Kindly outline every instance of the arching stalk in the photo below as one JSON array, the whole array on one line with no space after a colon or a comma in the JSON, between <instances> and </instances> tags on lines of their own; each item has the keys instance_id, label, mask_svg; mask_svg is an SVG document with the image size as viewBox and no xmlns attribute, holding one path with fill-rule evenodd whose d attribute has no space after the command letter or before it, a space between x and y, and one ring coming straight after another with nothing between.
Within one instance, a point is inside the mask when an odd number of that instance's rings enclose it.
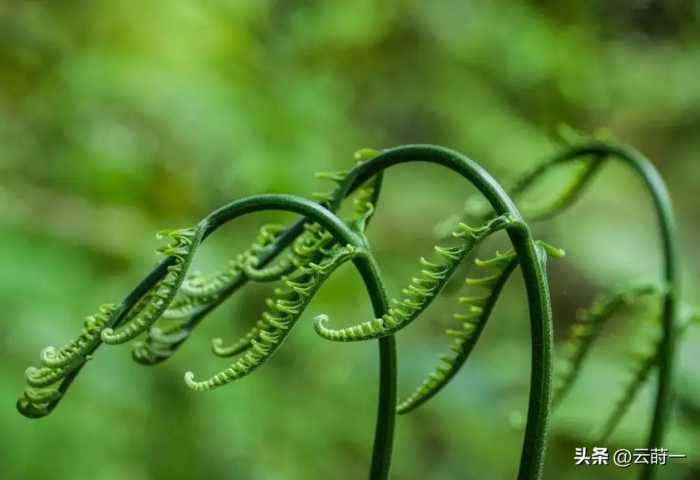
<instances>
[{"instance_id":1,"label":"arching stalk","mask_svg":"<svg viewBox=\"0 0 700 480\"><path fill-rule=\"evenodd\" d=\"M338 244L360 250L362 254L349 253L364 281L372 302L375 317L383 317L388 311L386 294L376 262L369 253L365 237L361 234L373 211L384 170L398 164L416 161L438 164L457 172L474 185L487 199L497 214L512 223L507 230L525 280L530 314L532 349L528 414L518 476L520 480L541 479L551 399L552 330L549 292L545 271L545 255L540 253L529 229L512 201L495 180L472 160L448 149L429 145L412 145L380 152L364 151L364 161L349 172L329 176L339 184L330 195L325 195L323 205L288 195L264 195L238 200L214 212L184 235L175 236L179 243L171 247L174 253L145 278L100 327L102 337L86 335L78 350L81 356L58 371L46 370L32 371L31 380L38 385L61 383L51 391L31 392L17 406L27 416L44 416L53 409L86 361L106 338L114 343L132 338L152 324L173 299L173 289L179 289L196 247L223 224L240 216L264 210L280 210L298 213L305 217L284 232L266 250L254 252L258 264L249 266L258 271L295 240L308 222L328 231ZM370 480L386 480L389 474L396 409L396 349L393 336L389 332L379 340L380 367L379 403L370 475ZM284 337L277 332L260 330L258 341L251 337L251 348L257 352L245 357L253 360L237 364L204 382L196 382L190 374L187 383L196 390L211 389L243 376L271 355ZM173 350L186 339L190 331L204 316L244 283L247 277L241 275L232 279L227 277L226 286L211 303L194 313L184 326L185 330L169 335L165 332L160 336ZM348 226L332 213L344 198L374 178L374 189L360 200L369 204ZM307 286L292 282L291 287L306 299L322 280L316 278ZM141 304L148 301L155 296L156 306L146 318L134 318ZM304 305L298 308L277 301L277 308L300 315ZM48 353L46 358L61 363L66 358ZM155 352L155 361L170 356L167 351ZM285 326L273 318L267 320L278 330ZM316 265L316 272L324 271L324 265ZM171 274L171 280L160 283Z\"/></svg>"},{"instance_id":2,"label":"arching stalk","mask_svg":"<svg viewBox=\"0 0 700 480\"><path fill-rule=\"evenodd\" d=\"M225 223L244 215L260 211L276 210L293 212L304 216L305 221L316 222L333 235L336 241L343 245L350 245L365 252L352 258L366 286L376 315L383 315L387 308L385 289L376 263L367 249L366 241L362 235L353 231L329 210L314 202L289 195L260 195L235 201L215 211L200 222L196 228L196 247ZM396 401L396 351L393 336L379 340L380 358L380 384L379 407L370 473L370 480L385 480L388 476L391 458ZM169 268L175 264L176 258L172 256L167 258L134 289L105 323L104 328L112 330L124 324L128 314L150 290L168 274ZM100 339L96 337L90 348L84 352L78 366L64 374L58 371L61 383L53 393L46 408L40 411L36 410L26 397L19 400L17 406L22 414L34 418L44 416L53 410L86 362L101 344Z\"/></svg>"},{"instance_id":3,"label":"arching stalk","mask_svg":"<svg viewBox=\"0 0 700 480\"><path fill-rule=\"evenodd\" d=\"M642 180L653 201L662 245L662 275L664 291L662 310L662 324L663 334L659 344L658 361L658 379L653 416L647 439L647 448L662 448L673 398L673 380L677 346L677 335L679 327L679 306L681 302L681 283L677 234L671 199L663 180L651 161L639 152L631 147L599 142L593 142L572 148L554 157L540 166L518 182L512 192L515 196L526 190L545 172L555 166L593 156L596 163L595 171L602 161L609 158L617 159L632 169ZM654 465L646 465L642 472L641 479L648 480L654 478ZM572 196L569 203L574 200L576 196ZM561 205L559 211L568 205Z\"/></svg>"},{"instance_id":4,"label":"arching stalk","mask_svg":"<svg viewBox=\"0 0 700 480\"><path fill-rule=\"evenodd\" d=\"M271 208L290 211L301 214L308 220L317 222L334 235L338 241L364 249L366 245L363 238L351 230L328 210L311 201L285 195L264 195L234 202L214 212L202 222L207 222L207 236L223 224L239 216L256 211ZM393 447L396 401L396 349L394 336L389 336L378 340L379 348L380 370L378 410L376 422L374 443L369 478L373 480L383 480L388 478ZM388 308L386 292L376 260L369 254L357 257L353 260L364 282L372 304L374 315L384 315Z\"/></svg>"},{"instance_id":5,"label":"arching stalk","mask_svg":"<svg viewBox=\"0 0 700 480\"><path fill-rule=\"evenodd\" d=\"M429 145L409 145L386 150L366 163L358 165L347 176L352 181L346 184L348 190L362 184L379 173L394 165L411 162L426 162L444 166L460 174L477 188L485 197L498 215L510 215L520 226L508 230L508 235L519 258L528 297L531 327L531 341L532 345L530 389L527 420L518 476L520 480L540 479L545 453L551 399L552 345L551 308L547 280L542 263L530 230L522 221L522 216L510 198L498 183L481 167L469 158L446 148Z\"/></svg>"}]
</instances>

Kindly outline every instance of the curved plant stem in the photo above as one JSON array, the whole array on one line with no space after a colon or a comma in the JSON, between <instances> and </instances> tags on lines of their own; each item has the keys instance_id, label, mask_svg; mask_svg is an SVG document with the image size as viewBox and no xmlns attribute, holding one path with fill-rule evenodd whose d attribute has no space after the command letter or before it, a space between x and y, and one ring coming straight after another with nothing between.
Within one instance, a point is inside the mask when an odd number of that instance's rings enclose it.
<instances>
[{"instance_id":1,"label":"curved plant stem","mask_svg":"<svg viewBox=\"0 0 700 480\"><path fill-rule=\"evenodd\" d=\"M321 205L303 198L289 195L259 195L235 201L215 211L200 222L198 226L203 232L201 238L202 242L225 223L244 215L260 211L277 210L298 213L304 217L287 230L273 247L263 257L263 263L270 260L296 238L307 221L318 223L334 236L335 240L344 245L352 245L364 253L355 257L353 261L364 282L376 316L384 315L388 308L385 290L376 262L367 248L367 243L364 236L353 231L330 210ZM380 382L379 407L370 473L370 480L386 480L388 476L392 449L396 402L396 350L394 338L390 336L379 340L380 366ZM107 326L113 328L120 326L128 313L150 289L164 277L176 259L168 256L131 291L108 321ZM85 364L83 363L62 380L59 389L63 395ZM87 355L92 355L102 343L98 340L91 347ZM48 411L54 410L62 395L49 404ZM230 287L230 294L243 284L242 280ZM200 312L198 322L204 316Z\"/></svg>"},{"instance_id":2,"label":"curved plant stem","mask_svg":"<svg viewBox=\"0 0 700 480\"><path fill-rule=\"evenodd\" d=\"M379 352L379 394L374 443L369 480L383 480L388 478L393 448L393 442L397 396L397 367L395 339L393 335L378 340ZM269 201L274 196L280 202L277 209L287 209L305 216L289 228L272 248L263 254L259 266L269 261L296 237L301 232L304 222L315 221L328 228L313 212L326 212L327 218L336 218L330 211L312 202L306 201L296 204L282 201L284 195L256 197ZM362 277L371 300L374 315L380 317L388 312L388 302L385 288L376 262L372 255L357 257L355 262L359 272ZM211 214L205 221L211 222L212 228L218 228L220 222L229 220L228 216L232 203ZM338 195L328 208L337 209L343 197L350 194L364 182L353 184L342 190L343 195ZM358 238L362 245L355 245L364 247L364 240L352 232L340 222L349 238L337 239L351 245L349 233ZM218 304L218 303L197 315L197 322ZM378 198L381 181L381 173L379 173L378 186L374 194L374 199ZM239 201L233 203L241 205ZM242 279L241 284L246 281Z\"/></svg>"},{"instance_id":3,"label":"curved plant stem","mask_svg":"<svg viewBox=\"0 0 700 480\"><path fill-rule=\"evenodd\" d=\"M662 448L673 398L673 380L679 324L679 306L681 302L681 283L679 262L677 233L671 200L663 180L651 161L636 150L630 147L599 142L592 142L571 149L551 159L518 183L518 190L524 190L545 170L555 165L572 161L591 155L598 159L610 157L619 159L640 176L653 201L659 227L663 256L662 267L665 290L663 301L662 323L663 335L659 345L658 380L653 418L647 441L648 448ZM654 465L646 465L640 478L650 480L654 477Z\"/></svg>"},{"instance_id":4,"label":"curved plant stem","mask_svg":"<svg viewBox=\"0 0 700 480\"><path fill-rule=\"evenodd\" d=\"M524 209L525 215L529 221L539 221L548 219L557 215L578 200L585 190L590 184L598 173L605 161L605 155L597 155L590 159L588 164L575 180L554 203L540 211L532 213ZM550 161L539 165L532 171L527 174L508 190L509 195L517 202L519 197L541 176L547 172L554 164Z\"/></svg>"},{"instance_id":5,"label":"curved plant stem","mask_svg":"<svg viewBox=\"0 0 700 480\"><path fill-rule=\"evenodd\" d=\"M304 225L308 222L308 218L302 217L284 230L274 243L270 245L258 255L257 269L263 268L271 262L291 244L295 241L304 230ZM197 312L182 325L181 329L189 333L206 317L249 281L249 277L240 273L230 284L217 295L216 299ZM340 188L334 192L333 198L327 202L321 202L320 205L333 212L337 211L345 197L350 195L362 185L358 184L347 189ZM375 176L375 188L370 203L377 204L381 190L382 182L382 174ZM181 339L170 346L174 350L178 349L187 339L189 335L183 335ZM160 265L150 274L159 274L164 275L167 271L167 265ZM367 221L371 221L371 216Z\"/></svg>"},{"instance_id":6,"label":"curved plant stem","mask_svg":"<svg viewBox=\"0 0 700 480\"><path fill-rule=\"evenodd\" d=\"M518 227L509 229L508 234L515 250L519 257L528 297L531 325L532 348L530 390L527 421L518 477L521 480L541 479L545 449L551 399L552 353L552 332L549 290L544 269L531 233L511 199L497 182L481 167L469 158L446 148L429 145L409 145L386 150L374 158L354 168L347 177L352 180L344 186L348 189L355 188L379 173L394 165L410 162L427 162L444 166L460 174L474 185L487 199L498 215L508 214L518 223Z\"/></svg>"},{"instance_id":7,"label":"curved plant stem","mask_svg":"<svg viewBox=\"0 0 700 480\"><path fill-rule=\"evenodd\" d=\"M214 212L202 221L207 227L204 239L223 224L239 216L261 210L273 209L290 211L303 215L306 220L319 223L332 234L340 243L352 245L366 250L366 239L352 231L330 211L315 203L302 198L285 195L262 195L236 201ZM394 336L389 336L379 340L380 374L380 383L378 408L373 449L369 480L384 480L388 478L392 453L396 403L396 349ZM367 254L358 257L353 260L364 282L376 316L384 315L388 309L387 294L377 264L367 249Z\"/></svg>"}]
</instances>

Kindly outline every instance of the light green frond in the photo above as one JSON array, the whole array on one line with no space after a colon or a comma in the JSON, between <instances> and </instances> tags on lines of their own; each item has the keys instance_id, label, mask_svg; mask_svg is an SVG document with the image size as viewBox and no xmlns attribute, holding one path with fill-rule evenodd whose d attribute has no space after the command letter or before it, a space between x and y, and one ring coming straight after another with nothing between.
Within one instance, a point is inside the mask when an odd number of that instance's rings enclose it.
<instances>
[{"instance_id":1,"label":"light green frond","mask_svg":"<svg viewBox=\"0 0 700 480\"><path fill-rule=\"evenodd\" d=\"M382 337L393 333L407 326L419 316L430 304L443 287L464 257L470 253L479 242L494 232L508 227L513 221L508 217L499 217L478 228L474 228L461 224L453 235L463 241L457 246L434 246L436 260L429 261L423 258L420 261L421 268L420 275L413 278L407 287L402 290L405 298L392 300L392 305L382 318L363 322L353 326L341 329L332 329L325 326L328 320L327 316L318 316L314 322L314 328L321 337L334 341L359 341Z\"/></svg>"},{"instance_id":2,"label":"light green frond","mask_svg":"<svg viewBox=\"0 0 700 480\"><path fill-rule=\"evenodd\" d=\"M201 228L184 229L161 232L159 236L168 236L171 240L170 244L160 248L159 252L175 258L175 262L168 267L168 272L163 279L154 286L150 293L151 299L147 306L138 315L129 315L125 324L116 331L111 328L105 328L101 333L101 340L107 344L120 344L129 341L147 330L162 316L174 299L186 275L197 245L201 239L202 232Z\"/></svg>"},{"instance_id":3,"label":"light green frond","mask_svg":"<svg viewBox=\"0 0 700 480\"><path fill-rule=\"evenodd\" d=\"M627 287L611 294L603 295L597 298L589 309L580 311L577 320L570 329L569 336L565 342L563 348L564 353L561 360L557 366L554 384L553 407L558 406L573 385L581 370L583 363L589 352L592 345L598 337L603 326L622 306L632 304L641 296L657 294L659 289L651 284L639 284Z\"/></svg>"},{"instance_id":4,"label":"light green frond","mask_svg":"<svg viewBox=\"0 0 700 480\"><path fill-rule=\"evenodd\" d=\"M475 263L478 267L495 269L496 273L487 278L496 278L489 285L487 293L471 296L465 296L459 297L458 302L463 310L452 317L459 323L459 327L447 330L446 334L452 339L447 353L440 356L438 365L416 389L407 397L399 403L396 411L400 414L408 413L426 402L447 385L465 363L479 338L502 290L510 275L517 265L517 256L512 250L503 253L499 252L492 258L488 260L475 259Z\"/></svg>"},{"instance_id":5,"label":"light green frond","mask_svg":"<svg viewBox=\"0 0 700 480\"><path fill-rule=\"evenodd\" d=\"M353 246L338 247L334 249L333 255L319 264L311 263L283 280L286 288L277 292L275 296L267 302L268 310L262 320L254 338L250 338L250 348L230 366L207 380L196 381L192 372L185 373L185 381L190 388L196 391L204 391L216 388L248 375L271 357L279 347L301 315L315 293L332 271L345 262L362 253Z\"/></svg>"}]
</instances>

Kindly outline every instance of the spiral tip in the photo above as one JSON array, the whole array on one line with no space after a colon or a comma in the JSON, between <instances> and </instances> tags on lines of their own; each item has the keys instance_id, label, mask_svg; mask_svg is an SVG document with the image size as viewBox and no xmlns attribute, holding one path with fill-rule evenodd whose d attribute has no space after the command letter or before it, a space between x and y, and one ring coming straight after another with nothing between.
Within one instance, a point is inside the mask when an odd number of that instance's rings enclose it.
<instances>
[{"instance_id":1,"label":"spiral tip","mask_svg":"<svg viewBox=\"0 0 700 480\"><path fill-rule=\"evenodd\" d=\"M321 333L324 330L329 319L328 315L324 314L320 314L315 317L313 321L314 327L317 333Z\"/></svg>"},{"instance_id":2,"label":"spiral tip","mask_svg":"<svg viewBox=\"0 0 700 480\"><path fill-rule=\"evenodd\" d=\"M187 371L184 375L184 380L186 384L190 389L195 390L196 390L197 383L194 379L194 373L191 371Z\"/></svg>"},{"instance_id":3,"label":"spiral tip","mask_svg":"<svg viewBox=\"0 0 700 480\"><path fill-rule=\"evenodd\" d=\"M25 398L23 397L17 400L16 405L18 412L22 415L27 418L34 419L42 418L50 413L49 407L39 407L34 404Z\"/></svg>"},{"instance_id":4,"label":"spiral tip","mask_svg":"<svg viewBox=\"0 0 700 480\"><path fill-rule=\"evenodd\" d=\"M114 335L114 331L112 328L106 327L100 334L101 339L106 343L110 343L108 342L113 339Z\"/></svg>"},{"instance_id":5,"label":"spiral tip","mask_svg":"<svg viewBox=\"0 0 700 480\"><path fill-rule=\"evenodd\" d=\"M57 350L55 347L51 346L47 346L41 351L40 356L43 362L44 361L51 360L55 358L56 356Z\"/></svg>"},{"instance_id":6,"label":"spiral tip","mask_svg":"<svg viewBox=\"0 0 700 480\"><path fill-rule=\"evenodd\" d=\"M211 339L211 348L212 352L216 355L221 355L225 352L225 348L224 341L221 337L216 337Z\"/></svg>"},{"instance_id":7,"label":"spiral tip","mask_svg":"<svg viewBox=\"0 0 700 480\"><path fill-rule=\"evenodd\" d=\"M30 378L34 376L38 370L38 368L33 366L29 366L25 371L25 378L29 379Z\"/></svg>"}]
</instances>

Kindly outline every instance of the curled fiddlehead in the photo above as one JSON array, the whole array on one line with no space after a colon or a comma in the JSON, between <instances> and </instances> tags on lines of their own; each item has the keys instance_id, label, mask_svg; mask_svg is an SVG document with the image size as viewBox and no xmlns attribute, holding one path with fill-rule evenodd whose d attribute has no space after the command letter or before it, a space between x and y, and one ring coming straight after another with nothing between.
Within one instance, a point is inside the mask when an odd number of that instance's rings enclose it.
<instances>
[{"instance_id":1,"label":"curled fiddlehead","mask_svg":"<svg viewBox=\"0 0 700 480\"><path fill-rule=\"evenodd\" d=\"M55 368L64 367L78 359L87 355L90 346L99 336L103 328L106 326L108 318L115 312L116 306L112 304L104 304L99 309L99 313L88 317L84 323L83 328L79 336L74 340L68 344L58 349L51 346L46 347L41 353L41 361L44 366L50 368Z\"/></svg>"},{"instance_id":2,"label":"curled fiddlehead","mask_svg":"<svg viewBox=\"0 0 700 480\"><path fill-rule=\"evenodd\" d=\"M173 303L175 293L184 280L195 250L201 241L218 227L218 216L223 214L219 210L193 228L169 231L160 234L172 240L170 244L158 250L169 256L137 286L118 307L110 306L103 307L100 313L88 319L79 337L61 349L46 348L42 354L43 366L29 368L26 375L29 386L26 393L18 402L20 412L31 417L43 416L53 409L82 367L102 342L110 344L122 343L146 331ZM304 212L310 211L327 224L324 228L334 227L336 233L340 227L337 220L330 220L325 210L320 211L293 197L278 197L272 196L240 202L243 206L254 210L267 208L266 200L282 209ZM180 335L177 324L157 332L170 342L169 337ZM364 244L346 228L342 238L351 240L357 245ZM148 354L161 354L155 345L149 350Z\"/></svg>"},{"instance_id":3,"label":"curled fiddlehead","mask_svg":"<svg viewBox=\"0 0 700 480\"><path fill-rule=\"evenodd\" d=\"M216 388L246 376L260 366L275 353L305 309L320 286L337 267L361 253L356 247L350 245L343 247L336 247L321 264L310 263L288 278L282 280L287 288L276 290L274 298L267 300L268 311L263 313L263 320L254 337L250 339L251 348L230 366L207 380L195 381L193 372L186 372L185 377L187 385L195 391L204 391Z\"/></svg>"},{"instance_id":4,"label":"curled fiddlehead","mask_svg":"<svg viewBox=\"0 0 700 480\"><path fill-rule=\"evenodd\" d=\"M257 267L261 263L259 255L263 252L276 241L285 229L280 225L267 225L262 228L256 242L249 250L238 256L237 263L240 269L246 277L250 280L258 282L270 282L278 280L283 276L292 272L297 266L293 255L289 255L281 260L276 264L264 267Z\"/></svg>"},{"instance_id":5,"label":"curled fiddlehead","mask_svg":"<svg viewBox=\"0 0 700 480\"><path fill-rule=\"evenodd\" d=\"M30 367L25 374L29 386L24 396L18 400L17 407L20 412L31 417L38 417L48 414L58 402L66 388L100 343L121 343L130 339L144 331L163 313L172 299L184 276L198 239L197 231L193 229L184 229L162 232L159 237L167 236L171 240L170 244L160 248L159 252L168 255L169 260L164 265L162 278L147 289L137 295L129 308L106 305L102 306L98 314L88 317L78 337L59 350L49 346L41 353L42 367ZM115 334L111 326L120 320L127 324Z\"/></svg>"},{"instance_id":6,"label":"curled fiddlehead","mask_svg":"<svg viewBox=\"0 0 700 480\"><path fill-rule=\"evenodd\" d=\"M337 245L331 234L316 223L309 223L304 226L305 231L294 243L292 249L292 255L296 271L304 271L316 262L320 262L331 258ZM260 331L270 327L266 314L238 340L229 345L225 345L223 339L215 337L212 341L212 349L215 354L222 357L227 357L239 354L250 347L252 341L259 335ZM274 294L282 296L286 296L286 291L279 289L275 289ZM282 277L282 283L286 285L288 278Z\"/></svg>"},{"instance_id":7,"label":"curled fiddlehead","mask_svg":"<svg viewBox=\"0 0 700 480\"><path fill-rule=\"evenodd\" d=\"M304 231L292 245L292 250L288 256L288 263L294 267L291 271L301 268L311 262L318 262L329 257L336 243L331 234L324 230L318 223L306 223L303 227ZM370 219L374 212L376 203L381 189L382 174L375 177L365 184L359 187L353 199L353 214L347 221L351 229L359 233L364 232ZM212 350L217 356L227 357L239 354L250 347L250 342L258 335L259 331L267 326L265 318L262 318L237 341L229 345L225 345L223 339L215 337L212 341ZM342 193L338 190L348 178L348 171L326 172L316 174L317 178L333 181L339 185L332 195L313 195L317 198L324 197L328 202ZM376 156L377 152L370 149L362 149L356 153L355 157L361 162ZM271 281L280 279L267 277L264 281Z\"/></svg>"},{"instance_id":8,"label":"curled fiddlehead","mask_svg":"<svg viewBox=\"0 0 700 480\"><path fill-rule=\"evenodd\" d=\"M248 281L271 282L291 273L304 263L303 254L296 251L310 241L307 220L303 218L285 229L275 225L264 226L253 244L248 250L229 261L228 267L208 276L193 275L184 282L176 299L158 322L153 325L145 339L137 343L132 351L133 358L143 365L154 365L167 359L188 339L192 331L204 318ZM345 197L358 190L354 201L356 215L351 224L355 231L363 231L377 203L382 184L382 173L377 174L364 184L352 185L347 171L317 173L317 178L333 182L336 186L331 192L313 195L328 209L335 211ZM233 355L250 348L250 341L256 334L259 325L255 325L233 345L223 346L223 340L214 339L213 347L216 354ZM365 148L354 153L358 164L368 161L379 153L375 150ZM274 266L266 266L290 244L295 244L295 249ZM365 209L370 210L360 215Z\"/></svg>"},{"instance_id":9,"label":"curled fiddlehead","mask_svg":"<svg viewBox=\"0 0 700 480\"><path fill-rule=\"evenodd\" d=\"M255 268L260 269L294 240L305 223L316 222L332 233L336 244L364 251L367 241L357 234L366 224L374 209L374 202L360 214L351 230L330 213L348 194L380 176L385 169L395 164L418 160L438 164L458 172L476 186L493 206L498 216L509 216L514 222L508 233L522 268L528 296L532 331L532 384L519 478L524 479L540 478L549 406L549 380L551 360L551 317L548 290L543 263L529 229L521 220L519 212L497 183L473 161L455 152L443 148L423 145L402 147L384 151L352 169L337 186L334 195L326 197L327 209L293 197L268 195L240 200L214 212L198 225L198 243L223 224L238 216L266 209L279 209L295 212L306 217L280 235L280 240L263 252ZM187 271L169 268L191 260L191 251L184 254L174 252L140 283L110 318L101 336L108 340L126 339L143 331L157 319L136 313L139 302L144 306L143 313L149 313L151 305L161 309L160 296L172 293L158 289L164 283L181 284ZM379 410L370 478L383 479L388 477L395 404L395 350L392 334L379 338L380 356L380 389ZM375 264L368 253L353 258L370 294L376 318L382 318L388 310L384 289ZM200 310L196 310L183 326L184 338L198 321L247 279L242 271L223 290L220 296ZM250 339L251 349L263 357L269 351L262 342L276 342L274 337L263 333L260 329L259 339ZM164 326L156 337L161 340L180 335L176 326ZM285 303L278 300L274 302L280 312L292 314L299 308L298 303ZM287 286L299 296L315 283L307 284L303 282ZM66 375L60 387L64 391L79 371L79 366ZM320 250L321 255L332 255L334 244ZM303 264L289 276L307 274ZM448 247L441 253L448 257L455 252ZM178 313L173 313L166 320L179 320ZM165 278L173 269L177 278ZM267 322L276 328L275 319L267 318ZM51 396L34 395L33 398L47 398ZM173 297L166 297L167 303L172 303ZM360 202L360 207L367 207L367 202ZM93 353L96 345L85 356Z\"/></svg>"},{"instance_id":10,"label":"curled fiddlehead","mask_svg":"<svg viewBox=\"0 0 700 480\"><path fill-rule=\"evenodd\" d=\"M377 338L397 332L415 320L434 300L465 256L469 254L479 242L495 232L508 227L514 222L513 218L506 216L501 216L475 229L463 223L452 235L461 241L457 246L449 247L438 245L434 247L435 253L439 260L433 262L421 257L420 262L422 268L418 277L414 277L409 284L402 292L405 296L401 299L392 299L392 306L383 317L360 323L350 327L339 329L332 329L325 326L329 317L322 315L315 318L314 327L318 335L331 341L359 341Z\"/></svg>"},{"instance_id":11,"label":"curled fiddlehead","mask_svg":"<svg viewBox=\"0 0 700 480\"><path fill-rule=\"evenodd\" d=\"M317 261L328 258L336 244L331 234L325 230L317 223L306 223L303 227L304 231L292 245L292 250L286 260L281 261L278 266L260 270L254 275L249 270L259 259L250 255L243 268L244 272L249 279L260 281L274 281L287 274L306 265L310 262ZM367 222L374 211L374 206L378 197L381 181L381 176L377 176L365 185L359 188L353 200L353 215L348 221L351 228L360 233L364 232ZM236 342L226 346L221 338L215 338L212 342L212 350L216 355L226 357L238 354L250 347L252 341L258 334L261 328L266 328L266 319L262 318ZM316 174L317 177L341 184L347 177L347 171ZM366 157L367 153L360 156Z\"/></svg>"},{"instance_id":12,"label":"curled fiddlehead","mask_svg":"<svg viewBox=\"0 0 700 480\"><path fill-rule=\"evenodd\" d=\"M46 347L41 353L42 367L30 367L26 370L25 375L28 385L24 392L23 397L18 400L17 409L31 417L45 415L50 411L50 405L61 397L62 392L55 384L77 369L83 363L89 359L89 351L92 344L99 339L100 333L107 323L109 318L114 313L116 306L110 304L101 306L98 313L88 317L84 323L82 331L76 339L59 349L52 347Z\"/></svg>"},{"instance_id":13,"label":"curled fiddlehead","mask_svg":"<svg viewBox=\"0 0 700 480\"><path fill-rule=\"evenodd\" d=\"M148 365L152 365L170 357L179 345L187 339L191 332L191 320L199 315L205 314L225 296L243 278L249 279L257 273L269 275L269 272L262 272L249 265L258 255L277 241L284 227L270 224L262 227L253 244L235 260L229 260L227 267L209 276L191 275L185 279L177 295L159 320L151 326L146 338L134 345L132 356L137 362ZM242 349L248 348L250 343L244 343Z\"/></svg>"},{"instance_id":14,"label":"curled fiddlehead","mask_svg":"<svg viewBox=\"0 0 700 480\"><path fill-rule=\"evenodd\" d=\"M478 295L458 297L458 303L464 307L465 311L453 314L453 318L460 323L460 329L447 329L446 334L452 338L449 348L449 352L440 356L438 365L414 391L398 404L397 413L404 414L411 412L428 401L448 384L465 363L481 335L502 291L510 276L519 263L516 254L512 249L505 252L497 252L493 258L486 260L475 259L475 263L478 267L492 269L492 274L478 278L466 278L465 285L481 289ZM542 255L563 256L564 252L543 242L537 242Z\"/></svg>"},{"instance_id":15,"label":"curled fiddlehead","mask_svg":"<svg viewBox=\"0 0 700 480\"><path fill-rule=\"evenodd\" d=\"M158 234L162 237L166 236L173 240L171 244L159 249L159 252L175 260L167 269L167 274L156 284L148 295L149 301L143 310L136 315L127 317L126 323L118 330L108 327L101 331L101 338L104 343L113 345L124 343L136 337L152 326L163 314L173 300L185 277L197 246L204 232L201 228L191 228L187 229L165 231Z\"/></svg>"},{"instance_id":16,"label":"curled fiddlehead","mask_svg":"<svg viewBox=\"0 0 700 480\"><path fill-rule=\"evenodd\" d=\"M484 288L486 293L473 296L465 296L459 297L459 303L465 307L466 311L454 314L453 318L459 322L461 328L446 330L446 334L452 338L449 348L449 353L441 355L439 364L413 392L400 402L397 408L397 413L404 414L414 410L438 393L454 376L464 363L477 341L487 321L499 295L508 278L517 265L517 256L514 251L510 250L503 253L499 253L492 259L485 261L475 261L479 267L496 267L498 272L490 276L477 279L468 278L465 282L467 285Z\"/></svg>"},{"instance_id":17,"label":"curled fiddlehead","mask_svg":"<svg viewBox=\"0 0 700 480\"><path fill-rule=\"evenodd\" d=\"M225 291L241 272L249 279L259 281L272 281L275 276L279 278L290 270L290 262L284 258L279 264L267 267L263 270L257 268L258 256L277 241L285 230L283 226L275 224L262 225L252 245L244 252L240 254L234 259L229 261L227 266L219 271L206 276L195 274L187 278L179 292L184 298L195 299L202 297L211 300Z\"/></svg>"},{"instance_id":18,"label":"curled fiddlehead","mask_svg":"<svg viewBox=\"0 0 700 480\"><path fill-rule=\"evenodd\" d=\"M374 176L395 165L412 162L423 162L435 164L449 169L461 175L478 189L493 208L496 216L511 215L515 221L512 227L506 230L519 259L525 283L530 315L532 356L531 383L527 418L518 478L522 480L540 478L544 456L546 434L548 429L552 344L551 309L543 259L539 253L529 227L521 221L521 216L513 202L493 178L472 160L460 154L445 148L428 145L409 145L382 151L379 155L353 169L347 176L352 180L348 188L363 184ZM380 396L380 404L385 412L388 407L395 408L392 401L382 401ZM380 337L380 348L383 341L393 336Z\"/></svg>"}]
</instances>

